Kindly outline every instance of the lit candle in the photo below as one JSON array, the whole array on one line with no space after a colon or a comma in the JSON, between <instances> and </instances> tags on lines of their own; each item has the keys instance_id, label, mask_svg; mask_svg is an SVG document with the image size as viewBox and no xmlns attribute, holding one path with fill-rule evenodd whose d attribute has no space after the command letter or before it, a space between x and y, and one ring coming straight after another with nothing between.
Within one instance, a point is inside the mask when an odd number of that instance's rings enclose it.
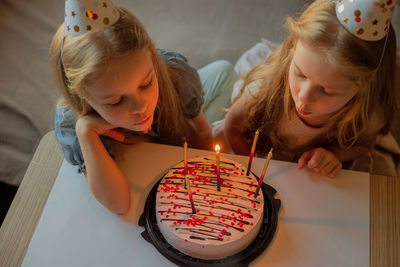
<instances>
[{"instance_id":1,"label":"lit candle","mask_svg":"<svg viewBox=\"0 0 400 267\"><path fill-rule=\"evenodd\" d=\"M250 173L252 162L253 157L254 155L255 149L259 134L259 130L257 128L257 131L255 133L252 146L250 155L247 169L246 173L247 177Z\"/></svg>"},{"instance_id":2,"label":"lit candle","mask_svg":"<svg viewBox=\"0 0 400 267\"><path fill-rule=\"evenodd\" d=\"M270 158L271 160L273 148L272 147L268 154L262 171L261 175L259 179L259 182L254 195L254 198L257 198L260 189L263 182L264 177L269 164Z\"/></svg>"},{"instance_id":3,"label":"lit candle","mask_svg":"<svg viewBox=\"0 0 400 267\"><path fill-rule=\"evenodd\" d=\"M190 204L191 204L192 212L194 215L196 212L194 205L194 202L191 190L190 181L187 175L185 173L185 181L188 192Z\"/></svg>"},{"instance_id":4,"label":"lit candle","mask_svg":"<svg viewBox=\"0 0 400 267\"><path fill-rule=\"evenodd\" d=\"M220 147L218 144L215 146L216 156L216 166L217 182L217 190L220 191L220 183L221 185L220 176Z\"/></svg>"}]
</instances>

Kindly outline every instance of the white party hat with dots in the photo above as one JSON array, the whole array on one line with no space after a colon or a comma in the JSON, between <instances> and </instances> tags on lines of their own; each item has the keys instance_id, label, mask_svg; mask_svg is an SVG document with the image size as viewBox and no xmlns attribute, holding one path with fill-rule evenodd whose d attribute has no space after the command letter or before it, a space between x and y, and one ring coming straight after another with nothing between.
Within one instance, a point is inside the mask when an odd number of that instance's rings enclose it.
<instances>
[{"instance_id":1,"label":"white party hat with dots","mask_svg":"<svg viewBox=\"0 0 400 267\"><path fill-rule=\"evenodd\" d=\"M391 20L397 0L338 0L336 7L336 14L341 24L351 33L361 39L368 41L376 41L385 37L389 29Z\"/></svg>"},{"instance_id":2,"label":"white party hat with dots","mask_svg":"<svg viewBox=\"0 0 400 267\"><path fill-rule=\"evenodd\" d=\"M114 24L118 20L120 15L118 10L110 0L105 0L101 1L97 0L65 0L65 32L74 36L80 35L92 31L97 31Z\"/></svg>"}]
</instances>

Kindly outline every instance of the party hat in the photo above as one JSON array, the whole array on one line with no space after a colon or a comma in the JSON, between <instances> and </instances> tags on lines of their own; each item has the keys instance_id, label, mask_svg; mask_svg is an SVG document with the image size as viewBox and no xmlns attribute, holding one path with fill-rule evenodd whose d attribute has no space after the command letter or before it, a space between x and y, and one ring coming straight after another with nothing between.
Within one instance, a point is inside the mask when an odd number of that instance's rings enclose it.
<instances>
[{"instance_id":1,"label":"party hat","mask_svg":"<svg viewBox=\"0 0 400 267\"><path fill-rule=\"evenodd\" d=\"M391 20L397 0L338 0L336 7L336 14L341 24L351 33L361 39L368 41L376 41L384 38L389 29Z\"/></svg>"},{"instance_id":2,"label":"party hat","mask_svg":"<svg viewBox=\"0 0 400 267\"><path fill-rule=\"evenodd\" d=\"M65 0L65 32L75 36L83 34L92 31L100 30L104 28L114 24L118 20L120 15L118 10L113 3L109 0L97 1L99 0Z\"/></svg>"}]
</instances>

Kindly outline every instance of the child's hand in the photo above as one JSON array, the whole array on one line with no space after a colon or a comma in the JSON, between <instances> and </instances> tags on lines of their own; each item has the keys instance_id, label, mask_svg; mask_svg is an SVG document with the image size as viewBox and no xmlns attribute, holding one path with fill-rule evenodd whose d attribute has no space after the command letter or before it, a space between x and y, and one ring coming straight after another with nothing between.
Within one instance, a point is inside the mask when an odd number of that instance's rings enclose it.
<instances>
[{"instance_id":1,"label":"child's hand","mask_svg":"<svg viewBox=\"0 0 400 267\"><path fill-rule=\"evenodd\" d=\"M122 133L114 129L116 128L116 127L110 124L97 114L88 114L79 118L76 124L76 130L78 134L81 133L86 134L95 132L98 136L99 135L107 136L116 140L122 142L124 141L125 137Z\"/></svg>"},{"instance_id":2,"label":"child's hand","mask_svg":"<svg viewBox=\"0 0 400 267\"><path fill-rule=\"evenodd\" d=\"M331 177L329 178L334 178L342 168L342 164L336 156L330 151L326 149L320 147L306 152L304 152L298 161L298 169L302 169L306 166L311 169L312 169L316 172Z\"/></svg>"}]
</instances>

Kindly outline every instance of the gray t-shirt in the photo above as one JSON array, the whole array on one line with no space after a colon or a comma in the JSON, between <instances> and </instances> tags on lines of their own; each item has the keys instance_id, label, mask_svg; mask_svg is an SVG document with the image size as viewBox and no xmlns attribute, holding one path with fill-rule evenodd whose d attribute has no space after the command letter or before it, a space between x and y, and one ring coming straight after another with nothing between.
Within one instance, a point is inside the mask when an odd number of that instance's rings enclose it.
<instances>
[{"instance_id":1,"label":"gray t-shirt","mask_svg":"<svg viewBox=\"0 0 400 267\"><path fill-rule=\"evenodd\" d=\"M186 58L175 52L171 52L158 49L157 51L161 57L168 65L174 69L180 78L179 81L183 86L180 87L179 95L183 105L185 118L186 117L190 119L198 115L201 109L203 102L203 92L201 82L198 74L195 69L188 65ZM58 141L61 145L64 152L65 159L72 164L78 166L80 172L85 171L85 165L79 142L75 130L75 126L77 119L77 115L72 109L61 104L58 104L56 108L55 117L55 133ZM110 155L114 156L112 142L109 138L101 136L102 141ZM147 135L153 140L157 142L158 140L156 131L157 125L153 122L152 129ZM157 118L158 114L157 108L153 117ZM141 133L136 134L141 135Z\"/></svg>"}]
</instances>

